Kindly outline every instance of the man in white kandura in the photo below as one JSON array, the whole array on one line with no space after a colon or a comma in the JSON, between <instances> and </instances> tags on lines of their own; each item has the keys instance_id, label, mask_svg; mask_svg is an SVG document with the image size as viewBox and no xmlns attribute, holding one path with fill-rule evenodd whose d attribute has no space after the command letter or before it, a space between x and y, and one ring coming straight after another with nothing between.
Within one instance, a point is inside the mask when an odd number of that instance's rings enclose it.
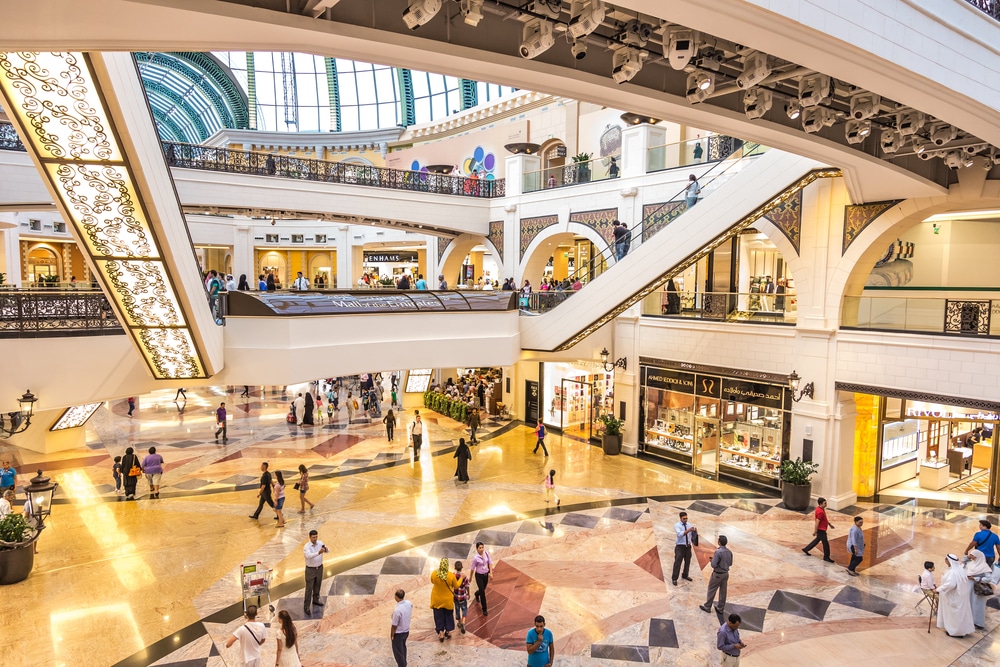
<instances>
[{"instance_id":1,"label":"man in white kandura","mask_svg":"<svg viewBox=\"0 0 1000 667\"><path fill-rule=\"evenodd\" d=\"M963 637L974 632L974 625L970 600L970 591L972 587L972 583L969 579L957 556L953 554L948 554L946 560L948 568L944 573L938 590L939 594L939 603L937 627L945 629L949 636L958 638Z\"/></svg>"}]
</instances>

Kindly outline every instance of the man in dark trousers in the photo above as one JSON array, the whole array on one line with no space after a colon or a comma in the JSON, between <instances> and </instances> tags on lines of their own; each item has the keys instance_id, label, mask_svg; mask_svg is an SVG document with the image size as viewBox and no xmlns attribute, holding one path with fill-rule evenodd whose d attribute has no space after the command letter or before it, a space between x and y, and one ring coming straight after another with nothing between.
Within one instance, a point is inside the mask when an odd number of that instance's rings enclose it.
<instances>
[{"instance_id":1,"label":"man in dark trousers","mask_svg":"<svg viewBox=\"0 0 1000 667\"><path fill-rule=\"evenodd\" d=\"M313 606L322 607L324 603L320 600L320 592L323 570L323 554L330 552L325 544L318 540L318 532L310 529L309 538L303 549L305 564L305 580L304 613L307 617L311 615Z\"/></svg>"},{"instance_id":2,"label":"man in dark trousers","mask_svg":"<svg viewBox=\"0 0 1000 667\"><path fill-rule=\"evenodd\" d=\"M687 522L688 516L686 512L681 512L679 516L680 520L674 527L676 535L673 566L671 580L673 585L677 586L678 575L682 574L684 581L693 581L689 576L689 571L692 553L692 545L696 538L696 528ZM680 572L683 561L683 573Z\"/></svg>"},{"instance_id":3,"label":"man in dark trousers","mask_svg":"<svg viewBox=\"0 0 1000 667\"><path fill-rule=\"evenodd\" d=\"M835 562L830 556L830 548L827 536L827 530L834 527L829 522L826 514L827 500L821 496L817 500L817 506L815 512L814 523L813 540L802 550L806 555L810 555L810 551L819 544L822 543L823 549L823 560L831 563Z\"/></svg>"},{"instance_id":4,"label":"man in dark trousers","mask_svg":"<svg viewBox=\"0 0 1000 667\"><path fill-rule=\"evenodd\" d=\"M723 613L727 597L727 592L729 573L733 560L733 553L727 548L728 540L726 536L720 535L718 539L719 545L712 558L711 565L713 572L709 581L706 603L698 608L709 613L713 602L718 592L718 601L715 607L717 613Z\"/></svg>"},{"instance_id":5,"label":"man in dark trousers","mask_svg":"<svg viewBox=\"0 0 1000 667\"><path fill-rule=\"evenodd\" d=\"M272 497L272 478L268 468L268 462L262 462L260 468L262 474L260 480L260 489L258 493L259 503L256 511L248 517L257 520L262 509L266 502L273 510L274 504Z\"/></svg>"},{"instance_id":6,"label":"man in dark trousers","mask_svg":"<svg viewBox=\"0 0 1000 667\"><path fill-rule=\"evenodd\" d=\"M412 604L405 599L405 593L404 589L398 589L395 594L396 606L392 612L390 635L393 655L398 667L407 667L407 653L406 642L409 634L412 612Z\"/></svg>"},{"instance_id":7,"label":"man in dark trousers","mask_svg":"<svg viewBox=\"0 0 1000 667\"><path fill-rule=\"evenodd\" d=\"M613 240L615 248L615 256L616 260L620 260L624 257L626 250L626 241L628 233L626 229L622 225L620 221L616 220L613 223Z\"/></svg>"},{"instance_id":8,"label":"man in dark trousers","mask_svg":"<svg viewBox=\"0 0 1000 667\"><path fill-rule=\"evenodd\" d=\"M474 408L469 412L468 423L471 435L469 444L475 445L479 442L476 438L476 432L481 423L480 413L478 408Z\"/></svg>"},{"instance_id":9,"label":"man in dark trousers","mask_svg":"<svg viewBox=\"0 0 1000 667\"><path fill-rule=\"evenodd\" d=\"M222 436L224 445L228 441L227 434L227 411L225 406L225 402L221 402L219 407L216 411L217 426L218 427L215 433L215 442L218 444L220 433Z\"/></svg>"}]
</instances>

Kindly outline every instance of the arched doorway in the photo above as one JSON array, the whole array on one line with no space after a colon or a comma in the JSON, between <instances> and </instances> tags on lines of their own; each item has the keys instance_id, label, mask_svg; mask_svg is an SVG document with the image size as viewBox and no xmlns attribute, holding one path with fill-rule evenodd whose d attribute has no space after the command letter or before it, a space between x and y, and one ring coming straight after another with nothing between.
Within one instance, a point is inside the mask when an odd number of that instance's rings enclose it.
<instances>
[{"instance_id":1,"label":"arched doorway","mask_svg":"<svg viewBox=\"0 0 1000 667\"><path fill-rule=\"evenodd\" d=\"M334 257L334 252L317 252L312 254L309 263L309 273L308 277L311 284L315 287L320 287L331 288L335 287L336 273L335 271L336 265Z\"/></svg>"},{"instance_id":2,"label":"arched doorway","mask_svg":"<svg viewBox=\"0 0 1000 667\"><path fill-rule=\"evenodd\" d=\"M26 278L30 284L35 284L43 282L43 278L58 277L60 273L58 254L53 250L45 246L36 246L28 252L27 261L27 274Z\"/></svg>"},{"instance_id":3,"label":"arched doorway","mask_svg":"<svg viewBox=\"0 0 1000 667\"><path fill-rule=\"evenodd\" d=\"M260 254L260 272L266 276L270 273L274 274L276 284L283 285L290 285L287 274L287 261L284 253L277 251L268 251Z\"/></svg>"},{"instance_id":4,"label":"arched doorway","mask_svg":"<svg viewBox=\"0 0 1000 667\"><path fill-rule=\"evenodd\" d=\"M544 187L557 187L564 184L564 169L568 159L568 148L561 139L551 139L541 145L539 153L541 157L541 164L543 172L541 181Z\"/></svg>"}]
</instances>

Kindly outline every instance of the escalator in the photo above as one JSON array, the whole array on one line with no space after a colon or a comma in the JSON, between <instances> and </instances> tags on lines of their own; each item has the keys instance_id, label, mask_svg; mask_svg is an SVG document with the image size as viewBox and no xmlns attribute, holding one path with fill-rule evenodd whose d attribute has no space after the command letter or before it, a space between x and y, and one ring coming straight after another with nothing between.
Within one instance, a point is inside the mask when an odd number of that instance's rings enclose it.
<instances>
[{"instance_id":1,"label":"escalator","mask_svg":"<svg viewBox=\"0 0 1000 667\"><path fill-rule=\"evenodd\" d=\"M521 349L544 351L557 351L569 348L665 283L671 274L708 252L716 242L742 227L747 227L783 201L787 193L802 189L808 175L826 169L825 164L773 149L761 154L750 145L704 173L701 178L702 196L695 207L686 208L682 191L663 206L673 209L667 228L653 232L652 225L662 225L663 217L655 212L630 231L631 238L640 242L619 261L614 261L614 245L609 245L603 252L569 278L569 282L591 279L578 291L552 292L549 303L536 297L531 303L534 308L521 309Z\"/></svg>"}]
</instances>

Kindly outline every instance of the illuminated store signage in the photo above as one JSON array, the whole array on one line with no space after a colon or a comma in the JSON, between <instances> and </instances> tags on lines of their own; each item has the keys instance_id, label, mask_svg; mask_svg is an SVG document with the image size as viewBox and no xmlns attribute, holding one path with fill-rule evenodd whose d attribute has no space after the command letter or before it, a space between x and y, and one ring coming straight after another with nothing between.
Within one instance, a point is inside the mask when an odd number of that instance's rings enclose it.
<instances>
[{"instance_id":1,"label":"illuminated store signage","mask_svg":"<svg viewBox=\"0 0 1000 667\"><path fill-rule=\"evenodd\" d=\"M646 367L643 369L645 385L662 389L682 391L686 393L692 393L695 387L695 374Z\"/></svg>"},{"instance_id":2,"label":"illuminated store signage","mask_svg":"<svg viewBox=\"0 0 1000 667\"><path fill-rule=\"evenodd\" d=\"M978 411L974 413L970 412L959 412L957 408L949 406L936 406L932 405L925 409L920 409L911 407L907 407L906 412L906 417L946 419L950 418L961 419L965 419L973 421L1000 421L1000 414Z\"/></svg>"},{"instance_id":3,"label":"illuminated store signage","mask_svg":"<svg viewBox=\"0 0 1000 667\"><path fill-rule=\"evenodd\" d=\"M364 261L368 263L417 263L417 253L365 253L364 255Z\"/></svg>"},{"instance_id":4,"label":"illuminated store signage","mask_svg":"<svg viewBox=\"0 0 1000 667\"><path fill-rule=\"evenodd\" d=\"M766 407L782 409L782 402L783 388L775 385L737 380L722 379L722 390L723 398L730 401L745 403Z\"/></svg>"},{"instance_id":5,"label":"illuminated store signage","mask_svg":"<svg viewBox=\"0 0 1000 667\"><path fill-rule=\"evenodd\" d=\"M768 408L783 409L784 386L744 380L723 378L719 376L691 373L648 366L643 366L642 375L644 385L648 387L683 392L709 398L722 398L729 401L750 404Z\"/></svg>"}]
</instances>

